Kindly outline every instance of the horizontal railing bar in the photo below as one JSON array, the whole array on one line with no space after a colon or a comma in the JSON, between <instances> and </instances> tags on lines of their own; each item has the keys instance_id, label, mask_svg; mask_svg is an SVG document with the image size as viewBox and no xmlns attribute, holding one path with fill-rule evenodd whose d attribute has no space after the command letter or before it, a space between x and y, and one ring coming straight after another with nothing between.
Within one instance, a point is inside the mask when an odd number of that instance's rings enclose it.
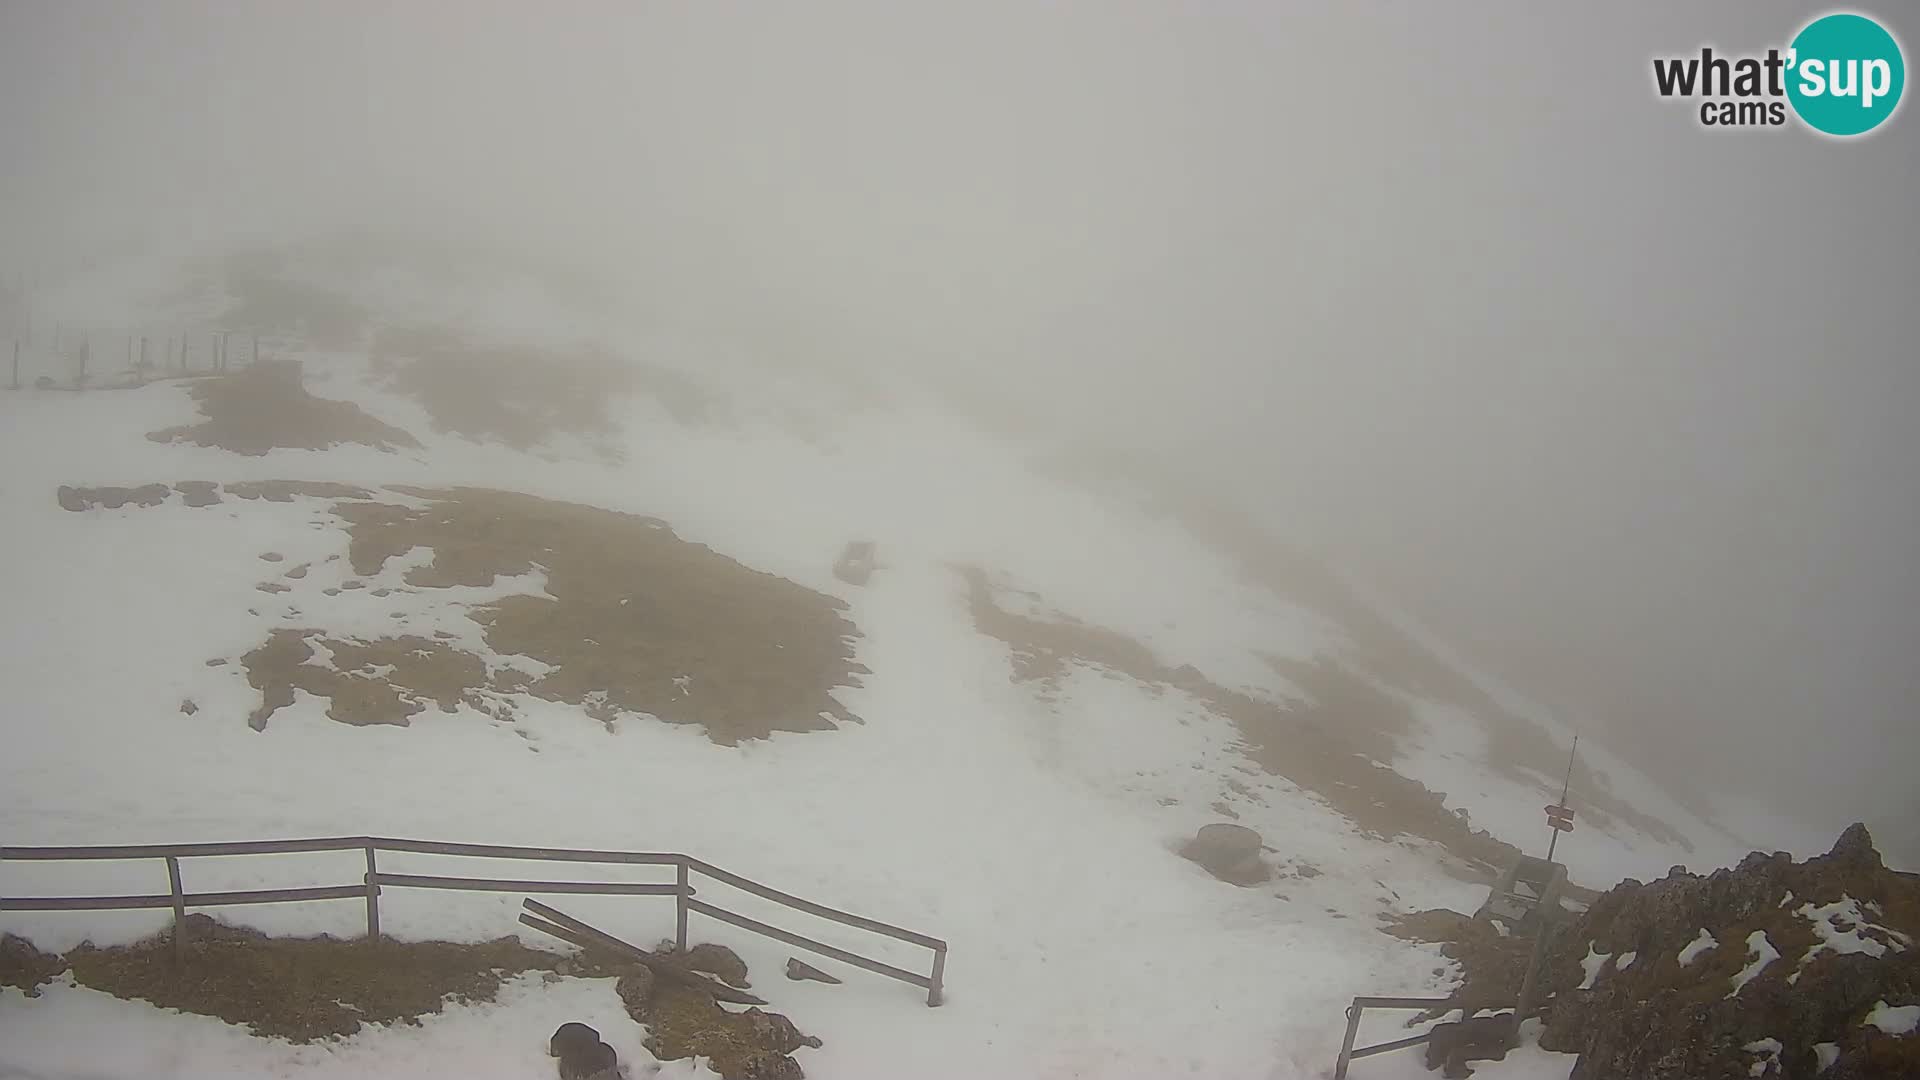
<instances>
[{"instance_id":1,"label":"horizontal railing bar","mask_svg":"<svg viewBox=\"0 0 1920 1080\"><path fill-rule=\"evenodd\" d=\"M387 851L489 858L638 865L684 865L715 880L801 912L943 952L948 947L943 940L803 899L682 854L450 843L394 838L360 836L186 844L0 847L0 860L55 861L209 857L373 849ZM403 875L388 881L399 887L471 888L483 891L531 890L637 895L677 895L675 885L603 887L593 883L511 882L499 879L465 879L412 875L421 880L405 881ZM0 910L128 910L171 905L171 897L128 896L124 897L49 897L0 900ZM365 895L362 886L268 892L199 894L187 899L202 906L338 898ZM1367 999L1378 1008L1385 1002L1415 999Z\"/></svg>"},{"instance_id":2,"label":"horizontal railing bar","mask_svg":"<svg viewBox=\"0 0 1920 1080\"><path fill-rule=\"evenodd\" d=\"M207 907L335 899L362 898L366 895L365 884L291 889L234 891L184 894L183 902L186 907ZM172 895L124 895L96 897L17 897L0 899L0 910L14 911L101 910L132 910L173 907Z\"/></svg>"},{"instance_id":3,"label":"horizontal railing bar","mask_svg":"<svg viewBox=\"0 0 1920 1080\"><path fill-rule=\"evenodd\" d=\"M1458 1005L1452 999L1444 998L1380 997L1354 997L1353 1004L1364 1008L1383 1009L1422 1009L1437 1005Z\"/></svg>"},{"instance_id":4,"label":"horizontal railing bar","mask_svg":"<svg viewBox=\"0 0 1920 1080\"><path fill-rule=\"evenodd\" d=\"M520 880L439 876L379 872L372 875L374 883L383 886L411 887L474 891L519 891L523 892L652 896L673 896L679 893L678 884Z\"/></svg>"},{"instance_id":5,"label":"horizontal railing bar","mask_svg":"<svg viewBox=\"0 0 1920 1080\"><path fill-rule=\"evenodd\" d=\"M1432 1033L1428 1032L1420 1035L1395 1041L1352 1050L1348 1059L1358 1059L1423 1044L1429 1041Z\"/></svg>"},{"instance_id":6,"label":"horizontal railing bar","mask_svg":"<svg viewBox=\"0 0 1920 1080\"><path fill-rule=\"evenodd\" d=\"M95 860L289 853L364 849L371 840L366 837L336 837L271 841L249 841L218 843L56 847L0 847L0 860Z\"/></svg>"},{"instance_id":7,"label":"horizontal railing bar","mask_svg":"<svg viewBox=\"0 0 1920 1080\"><path fill-rule=\"evenodd\" d=\"M828 907L776 890L696 859L688 858L688 867L721 882L795 909L827 919L913 943L935 950L946 950L945 941L888 924Z\"/></svg>"},{"instance_id":8,"label":"horizontal railing bar","mask_svg":"<svg viewBox=\"0 0 1920 1080\"><path fill-rule=\"evenodd\" d=\"M918 975L769 925L698 900L688 900L688 909L797 947L807 949L839 961L925 989L930 989L933 983L928 976Z\"/></svg>"},{"instance_id":9,"label":"horizontal railing bar","mask_svg":"<svg viewBox=\"0 0 1920 1080\"><path fill-rule=\"evenodd\" d=\"M51 847L0 847L0 860L91 860L178 857L203 857L363 849L371 845L379 850L514 859L632 864L675 865L685 858L680 854L452 843L376 837L337 837L304 839L213 843Z\"/></svg>"},{"instance_id":10,"label":"horizontal railing bar","mask_svg":"<svg viewBox=\"0 0 1920 1080\"><path fill-rule=\"evenodd\" d=\"M186 906L219 906L334 899L365 899L366 891L364 883L340 886L291 889L239 891L233 892L186 894L183 899Z\"/></svg>"},{"instance_id":11,"label":"horizontal railing bar","mask_svg":"<svg viewBox=\"0 0 1920 1080\"><path fill-rule=\"evenodd\" d=\"M0 898L0 911L68 911L91 910L135 910L153 908L169 908L173 905L171 895L123 895L96 897L19 897Z\"/></svg>"},{"instance_id":12,"label":"horizontal railing bar","mask_svg":"<svg viewBox=\"0 0 1920 1080\"><path fill-rule=\"evenodd\" d=\"M632 852L582 849L545 848L439 842L375 837L370 839L371 845L380 850L477 857L551 861L652 865L677 865L688 857L675 853Z\"/></svg>"}]
</instances>

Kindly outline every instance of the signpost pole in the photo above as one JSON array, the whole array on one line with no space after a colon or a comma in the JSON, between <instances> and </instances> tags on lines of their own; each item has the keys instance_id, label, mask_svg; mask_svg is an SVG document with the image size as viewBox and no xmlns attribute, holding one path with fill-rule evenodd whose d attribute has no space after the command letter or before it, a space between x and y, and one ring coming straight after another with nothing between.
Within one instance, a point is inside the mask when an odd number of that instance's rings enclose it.
<instances>
[{"instance_id":1,"label":"signpost pole","mask_svg":"<svg viewBox=\"0 0 1920 1080\"><path fill-rule=\"evenodd\" d=\"M1565 779L1563 783L1563 792L1558 805L1562 807L1568 806L1567 799L1570 788L1570 782L1577 750L1578 735L1576 733L1570 750L1569 763ZM1551 836L1547 860L1551 863L1557 844L1557 839L1562 829L1555 823L1550 821Z\"/></svg>"}]
</instances>

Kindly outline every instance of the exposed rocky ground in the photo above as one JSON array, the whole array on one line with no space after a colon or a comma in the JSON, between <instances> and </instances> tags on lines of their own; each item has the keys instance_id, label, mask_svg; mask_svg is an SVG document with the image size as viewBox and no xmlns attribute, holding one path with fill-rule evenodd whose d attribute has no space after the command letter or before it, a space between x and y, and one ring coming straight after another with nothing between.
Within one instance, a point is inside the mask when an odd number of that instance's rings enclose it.
<instances>
[{"instance_id":1,"label":"exposed rocky ground","mask_svg":"<svg viewBox=\"0 0 1920 1080\"><path fill-rule=\"evenodd\" d=\"M834 687L853 685L866 670L851 659L857 629L844 615L844 602L752 568L675 535L664 521L514 493L477 489L396 488L391 499L351 486L294 482L186 483L128 488L60 488L57 498L66 509L158 505L175 498L192 507L236 499L327 499L326 512L348 531L347 563L356 577L323 586L305 564L286 569L258 587L296 601L306 590L363 596L383 613L402 601L398 593L495 584L496 578L540 571L545 579L541 594L506 595L469 609L492 654L531 659L528 669L496 664L443 638L404 634L356 638L313 623L278 627L239 659L262 699L248 721L259 730L301 690L327 700L330 717L349 724L401 724L431 706L451 713L464 703L501 720L512 720L516 694L572 704L605 723L633 714L697 726L716 742L729 745L783 731L822 731L856 719L832 696ZM401 587L365 587L393 559L424 548L432 561L406 569Z\"/></svg>"},{"instance_id":2,"label":"exposed rocky ground","mask_svg":"<svg viewBox=\"0 0 1920 1080\"><path fill-rule=\"evenodd\" d=\"M1580 1054L1572 1080L1707 1080L1820 1076L1829 1080L1920 1077L1920 922L1920 878L1885 868L1863 825L1848 828L1830 853L1796 864L1786 853L1752 854L1737 867L1700 877L1677 868L1655 883L1626 880L1554 933L1542 963L1543 1047ZM1428 912L1396 922L1390 933L1446 943L1443 950L1461 961L1465 981L1455 997L1462 1004L1515 1000L1529 947L1453 912Z\"/></svg>"}]
</instances>

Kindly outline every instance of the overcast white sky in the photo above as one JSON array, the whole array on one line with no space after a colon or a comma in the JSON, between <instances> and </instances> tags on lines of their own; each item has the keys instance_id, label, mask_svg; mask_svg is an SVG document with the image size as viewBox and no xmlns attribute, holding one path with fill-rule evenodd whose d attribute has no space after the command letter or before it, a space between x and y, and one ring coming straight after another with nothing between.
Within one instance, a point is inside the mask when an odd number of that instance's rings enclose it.
<instances>
[{"instance_id":1,"label":"overcast white sky","mask_svg":"<svg viewBox=\"0 0 1920 1080\"><path fill-rule=\"evenodd\" d=\"M1879 135L1843 144L1798 131L1702 132L1687 106L1653 98L1651 56L1782 44L1819 7L1752 3L1653 5L875 2L851 4L44 2L0 1L0 262L33 264L51 250L213 249L242 234L284 235L345 222L422 222L616 274L646 311L794 353L922 373L1015 401L1072 439L1124 444L1226 490L1345 565L1380 581L1520 683L1686 775L1754 786L1833 831L1856 817L1920 824L1920 532L1919 116L1910 105ZM1884 4L1886 20L1914 52L1920 13Z\"/></svg>"}]
</instances>

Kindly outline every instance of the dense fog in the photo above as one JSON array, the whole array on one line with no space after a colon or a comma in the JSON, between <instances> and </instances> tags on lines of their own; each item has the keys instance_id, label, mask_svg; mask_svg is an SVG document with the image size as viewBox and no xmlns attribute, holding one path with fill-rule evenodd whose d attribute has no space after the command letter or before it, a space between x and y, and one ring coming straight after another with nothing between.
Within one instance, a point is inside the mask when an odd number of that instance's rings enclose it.
<instances>
[{"instance_id":1,"label":"dense fog","mask_svg":"<svg viewBox=\"0 0 1920 1080\"><path fill-rule=\"evenodd\" d=\"M39 276L97 257L210 252L350 228L425 237L566 274L646 321L786 365L927 379L1024 436L1220 493L1394 598L1491 669L1694 795L1758 800L1827 834L1865 817L1911 865L1920 813L1920 501L1920 217L1912 205L1920 136L1911 107L1874 136L1841 143L1798 130L1711 132L1651 87L1651 56L1782 44L1812 12L1790 4L1461 8L1404 3L1387 16L1329 5L1153 4L109 3L6 2L0 15L0 269Z\"/></svg>"}]
</instances>

